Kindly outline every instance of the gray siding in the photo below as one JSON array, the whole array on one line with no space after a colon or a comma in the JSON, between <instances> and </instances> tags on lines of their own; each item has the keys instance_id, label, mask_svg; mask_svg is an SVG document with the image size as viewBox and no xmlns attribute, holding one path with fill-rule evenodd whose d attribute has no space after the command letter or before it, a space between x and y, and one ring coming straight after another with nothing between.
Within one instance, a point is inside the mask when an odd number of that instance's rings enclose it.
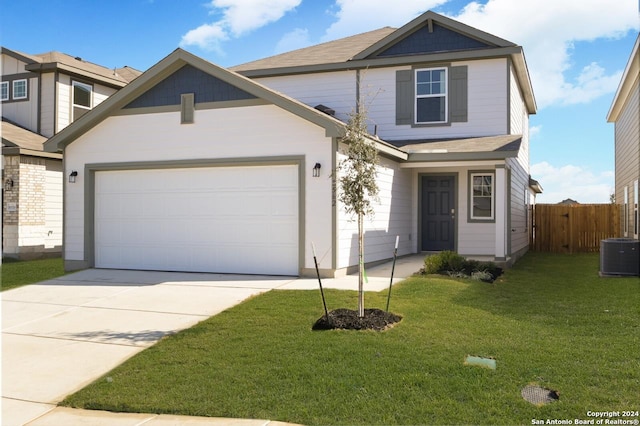
<instances>
[{"instance_id":1,"label":"gray siding","mask_svg":"<svg viewBox=\"0 0 640 426\"><path fill-rule=\"evenodd\" d=\"M254 99L256 97L238 88L192 66L186 65L159 83L154 87L127 105L124 109L135 108L154 107L172 105L181 105L181 94L193 92L195 103L215 102Z\"/></svg>"},{"instance_id":2,"label":"gray siding","mask_svg":"<svg viewBox=\"0 0 640 426\"><path fill-rule=\"evenodd\" d=\"M377 55L381 57L423 54L438 52L477 49L492 47L487 44L446 28L437 24L433 23L431 29L426 25Z\"/></svg>"},{"instance_id":3,"label":"gray siding","mask_svg":"<svg viewBox=\"0 0 640 426\"><path fill-rule=\"evenodd\" d=\"M629 227L629 236L633 238L633 204L638 201L634 199L634 181L640 179L640 87L638 77L629 96L618 119L615 123L615 170L616 202L623 205L624 199L624 186L628 187L629 199L628 219ZM624 226L624 217L621 221L622 229ZM619 230L622 236L623 229Z\"/></svg>"}]
</instances>

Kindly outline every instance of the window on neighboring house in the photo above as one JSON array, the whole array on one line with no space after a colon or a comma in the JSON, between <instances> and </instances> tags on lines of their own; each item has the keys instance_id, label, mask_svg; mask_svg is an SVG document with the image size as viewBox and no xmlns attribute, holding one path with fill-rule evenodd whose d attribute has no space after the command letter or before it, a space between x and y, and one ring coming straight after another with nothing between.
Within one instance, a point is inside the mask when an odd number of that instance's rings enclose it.
<instances>
[{"instance_id":1,"label":"window on neighboring house","mask_svg":"<svg viewBox=\"0 0 640 426\"><path fill-rule=\"evenodd\" d=\"M640 220L638 204L639 200L638 201L639 193L639 187L638 189L639 182L637 179L634 183L634 209L633 213L634 229L634 238L638 239L639 234Z\"/></svg>"},{"instance_id":2,"label":"window on neighboring house","mask_svg":"<svg viewBox=\"0 0 640 426\"><path fill-rule=\"evenodd\" d=\"M0 83L0 99L1 101L5 101L9 100L9 82L4 81Z\"/></svg>"},{"instance_id":3,"label":"window on neighboring house","mask_svg":"<svg viewBox=\"0 0 640 426\"><path fill-rule=\"evenodd\" d=\"M629 229L629 206L628 187L626 186L624 187L623 198L624 196L623 203L623 227L624 237L628 237Z\"/></svg>"},{"instance_id":4,"label":"window on neighboring house","mask_svg":"<svg viewBox=\"0 0 640 426\"><path fill-rule=\"evenodd\" d=\"M415 79L416 85L415 92L416 96L415 105L415 124L442 123L447 122L447 104L448 100L447 93L447 68L434 68L432 69L417 69L415 72Z\"/></svg>"},{"instance_id":5,"label":"window on neighboring house","mask_svg":"<svg viewBox=\"0 0 640 426\"><path fill-rule=\"evenodd\" d=\"M491 173L470 173L470 180L471 189L470 194L470 219L475 220L494 220L494 175Z\"/></svg>"},{"instance_id":6,"label":"window on neighboring house","mask_svg":"<svg viewBox=\"0 0 640 426\"><path fill-rule=\"evenodd\" d=\"M79 118L83 115L87 113L92 107L92 93L93 89L91 85L75 81L72 82L73 96L73 122Z\"/></svg>"},{"instance_id":7,"label":"window on neighboring house","mask_svg":"<svg viewBox=\"0 0 640 426\"><path fill-rule=\"evenodd\" d=\"M26 99L28 94L27 91L27 80L25 79L20 79L22 80L17 80L13 81L13 96L12 96L14 100L21 99Z\"/></svg>"}]
</instances>

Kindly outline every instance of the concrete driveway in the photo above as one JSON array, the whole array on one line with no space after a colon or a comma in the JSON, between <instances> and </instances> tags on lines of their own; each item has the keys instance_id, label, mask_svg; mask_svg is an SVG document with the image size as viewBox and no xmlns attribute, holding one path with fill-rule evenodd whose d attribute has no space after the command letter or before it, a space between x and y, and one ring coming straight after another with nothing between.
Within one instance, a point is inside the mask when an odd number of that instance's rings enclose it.
<instances>
[{"instance_id":1,"label":"concrete driveway","mask_svg":"<svg viewBox=\"0 0 640 426\"><path fill-rule=\"evenodd\" d=\"M152 345L164 336L189 327L252 296L289 283L296 279L289 277L244 276L207 274L107 270L93 269L76 273L52 280L7 291L2 293L2 425L23 425L49 411L67 395L82 388L135 354Z\"/></svg>"},{"instance_id":2,"label":"concrete driveway","mask_svg":"<svg viewBox=\"0 0 640 426\"><path fill-rule=\"evenodd\" d=\"M163 337L189 327L235 305L252 296L274 289L318 289L318 279L285 277L109 270L92 269L79 272L48 281L2 292L2 425L24 425L36 419L35 424L69 423L68 416L77 414L55 406L66 396L82 388ZM364 290L379 291L388 287L391 263L368 270L369 282ZM398 259L394 283L418 271L422 262L422 256ZM357 289L357 276L323 280L324 288ZM130 415L131 419L113 422L114 415L107 413L103 424L140 424L143 415ZM97 424L85 418L73 424Z\"/></svg>"}]
</instances>

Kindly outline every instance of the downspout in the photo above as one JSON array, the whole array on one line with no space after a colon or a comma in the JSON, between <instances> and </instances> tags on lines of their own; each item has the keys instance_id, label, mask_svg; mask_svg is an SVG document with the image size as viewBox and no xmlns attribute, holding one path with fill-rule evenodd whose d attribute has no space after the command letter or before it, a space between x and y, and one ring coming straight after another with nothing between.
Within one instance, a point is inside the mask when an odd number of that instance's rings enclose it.
<instances>
[{"instance_id":1,"label":"downspout","mask_svg":"<svg viewBox=\"0 0 640 426\"><path fill-rule=\"evenodd\" d=\"M360 69L356 69L356 97L355 108L356 114L360 113L360 104L361 100L360 98L360 94L361 76Z\"/></svg>"}]
</instances>

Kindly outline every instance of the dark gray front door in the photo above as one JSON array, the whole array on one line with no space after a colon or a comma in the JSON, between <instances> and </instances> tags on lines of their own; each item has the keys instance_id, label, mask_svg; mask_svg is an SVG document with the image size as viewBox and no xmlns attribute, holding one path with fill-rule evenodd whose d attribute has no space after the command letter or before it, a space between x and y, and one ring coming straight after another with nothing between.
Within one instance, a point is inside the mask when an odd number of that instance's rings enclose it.
<instances>
[{"instance_id":1,"label":"dark gray front door","mask_svg":"<svg viewBox=\"0 0 640 426\"><path fill-rule=\"evenodd\" d=\"M447 175L434 175L430 176L421 176L421 247L422 251L431 251L454 250L455 246L455 228L454 224L455 216L455 176Z\"/></svg>"}]
</instances>

